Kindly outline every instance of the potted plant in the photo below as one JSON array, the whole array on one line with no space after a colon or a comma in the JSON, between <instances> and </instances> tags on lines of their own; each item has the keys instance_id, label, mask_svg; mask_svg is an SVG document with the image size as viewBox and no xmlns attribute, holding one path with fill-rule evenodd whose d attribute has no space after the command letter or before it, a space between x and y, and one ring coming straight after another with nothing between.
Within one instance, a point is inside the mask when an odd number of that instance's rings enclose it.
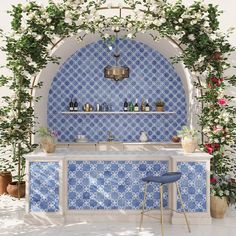
<instances>
[{"instance_id":1,"label":"potted plant","mask_svg":"<svg viewBox=\"0 0 236 236\"><path fill-rule=\"evenodd\" d=\"M25 160L24 155L29 152L23 149L23 144L18 142L13 142L12 144L12 148L11 161L15 167L16 174L13 177L13 181L8 184L7 189L8 194L19 199L25 196L25 183L24 179L25 173Z\"/></svg>"},{"instance_id":2,"label":"potted plant","mask_svg":"<svg viewBox=\"0 0 236 236\"><path fill-rule=\"evenodd\" d=\"M181 128L183 129L178 132L178 136L181 137L181 141L182 147L185 153L191 153L195 151L197 147L197 131L195 129L191 129L186 126L184 126Z\"/></svg>"},{"instance_id":3,"label":"potted plant","mask_svg":"<svg viewBox=\"0 0 236 236\"><path fill-rule=\"evenodd\" d=\"M221 174L211 173L211 177L210 179L211 185L210 190L211 194L210 199L210 204L211 216L215 218L223 218L225 214L229 204L235 204L236 198L236 187L232 182L231 176L226 172L228 171L222 171L225 173Z\"/></svg>"},{"instance_id":4,"label":"potted plant","mask_svg":"<svg viewBox=\"0 0 236 236\"><path fill-rule=\"evenodd\" d=\"M38 130L39 136L41 139L40 144L41 142L41 146L44 152L48 153L52 153L55 152L56 144L56 139L57 135L56 132L43 127L42 127Z\"/></svg>"},{"instance_id":5,"label":"potted plant","mask_svg":"<svg viewBox=\"0 0 236 236\"><path fill-rule=\"evenodd\" d=\"M0 163L0 195L5 194L7 194L7 188L8 184L12 182L12 176L11 171L14 170L14 166L12 164L8 159L4 157L6 155L3 155L3 156Z\"/></svg>"},{"instance_id":6,"label":"potted plant","mask_svg":"<svg viewBox=\"0 0 236 236\"><path fill-rule=\"evenodd\" d=\"M203 145L204 150L212 156L210 164L211 164L211 169L210 184L211 182L210 191L210 204L211 216L215 218L223 218L225 214L229 204L235 205L236 201L236 184L232 180L232 173L235 173L236 169L236 162L235 158L227 154L231 153L233 152L228 150L226 151L224 147L219 143L207 143Z\"/></svg>"},{"instance_id":7,"label":"potted plant","mask_svg":"<svg viewBox=\"0 0 236 236\"><path fill-rule=\"evenodd\" d=\"M163 112L164 110L165 103L161 100L158 100L156 103L156 110L159 112Z\"/></svg>"}]
</instances>

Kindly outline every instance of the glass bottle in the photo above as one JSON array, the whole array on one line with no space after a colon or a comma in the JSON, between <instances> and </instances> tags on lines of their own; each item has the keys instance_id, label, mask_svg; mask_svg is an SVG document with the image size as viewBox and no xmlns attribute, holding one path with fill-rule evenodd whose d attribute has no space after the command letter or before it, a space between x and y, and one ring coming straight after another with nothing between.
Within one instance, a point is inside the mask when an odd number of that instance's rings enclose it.
<instances>
[{"instance_id":1,"label":"glass bottle","mask_svg":"<svg viewBox=\"0 0 236 236\"><path fill-rule=\"evenodd\" d=\"M134 107L134 112L138 112L139 110L138 99L136 99Z\"/></svg>"},{"instance_id":2,"label":"glass bottle","mask_svg":"<svg viewBox=\"0 0 236 236\"><path fill-rule=\"evenodd\" d=\"M125 112L129 111L128 110L128 107L129 105L127 101L127 99L125 99L123 110Z\"/></svg>"},{"instance_id":3,"label":"glass bottle","mask_svg":"<svg viewBox=\"0 0 236 236\"><path fill-rule=\"evenodd\" d=\"M69 111L74 111L74 107L73 98L71 96L71 100L69 104Z\"/></svg>"},{"instance_id":4,"label":"glass bottle","mask_svg":"<svg viewBox=\"0 0 236 236\"><path fill-rule=\"evenodd\" d=\"M148 102L148 98L146 101L145 111L148 112L150 111L150 107Z\"/></svg>"},{"instance_id":5,"label":"glass bottle","mask_svg":"<svg viewBox=\"0 0 236 236\"><path fill-rule=\"evenodd\" d=\"M129 111L132 112L134 111L134 106L132 102L133 101L129 102Z\"/></svg>"}]
</instances>

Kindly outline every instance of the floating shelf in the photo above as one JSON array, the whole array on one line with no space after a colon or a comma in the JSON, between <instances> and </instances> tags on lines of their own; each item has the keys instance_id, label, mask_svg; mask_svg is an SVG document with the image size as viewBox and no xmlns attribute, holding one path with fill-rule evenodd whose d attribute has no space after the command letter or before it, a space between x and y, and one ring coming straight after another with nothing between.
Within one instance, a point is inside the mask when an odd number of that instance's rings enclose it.
<instances>
[{"instance_id":1,"label":"floating shelf","mask_svg":"<svg viewBox=\"0 0 236 236\"><path fill-rule=\"evenodd\" d=\"M99 112L94 111L90 112L71 112L65 111L67 112L61 112L61 114L71 114L73 115L78 114L89 115L93 114L97 115L114 114L119 114L123 115L128 114L139 114L137 115L146 114L175 114L176 112L165 111L163 112L152 112L154 111L148 112L121 112L115 111Z\"/></svg>"}]
</instances>

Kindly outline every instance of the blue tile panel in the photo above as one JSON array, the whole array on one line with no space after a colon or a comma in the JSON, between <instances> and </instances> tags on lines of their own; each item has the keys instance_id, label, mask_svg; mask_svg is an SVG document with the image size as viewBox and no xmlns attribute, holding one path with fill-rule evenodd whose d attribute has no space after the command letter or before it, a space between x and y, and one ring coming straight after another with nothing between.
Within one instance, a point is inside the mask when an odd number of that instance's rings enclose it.
<instances>
[{"instance_id":1,"label":"blue tile panel","mask_svg":"<svg viewBox=\"0 0 236 236\"><path fill-rule=\"evenodd\" d=\"M55 212L59 211L59 162L31 162L29 169L29 188L30 186L29 194L30 212Z\"/></svg>"},{"instance_id":2,"label":"blue tile panel","mask_svg":"<svg viewBox=\"0 0 236 236\"><path fill-rule=\"evenodd\" d=\"M68 209L72 210L87 209L140 209L142 204L144 193L144 184L141 179L142 178L149 175L161 175L168 170L168 161L68 161ZM147 208L159 208L160 206L159 199L160 197L158 184L150 184L148 188L147 203ZM164 207L168 206L168 192L166 187L164 190Z\"/></svg>"},{"instance_id":3,"label":"blue tile panel","mask_svg":"<svg viewBox=\"0 0 236 236\"><path fill-rule=\"evenodd\" d=\"M207 193L206 180L207 182L206 163L204 162L178 162L177 165L177 170L181 172L182 172L182 176L179 182L180 189L185 207L186 211L191 212L206 212L207 210ZM182 210L181 205L179 199L177 202L177 210L181 211Z\"/></svg>"},{"instance_id":4,"label":"blue tile panel","mask_svg":"<svg viewBox=\"0 0 236 236\"><path fill-rule=\"evenodd\" d=\"M130 77L121 81L117 82L104 78L103 68L109 64L114 65L113 51L109 50L107 45L101 40L81 48L62 65L54 78L49 92L48 103L48 126L59 133L58 141L74 141L78 133L83 134L91 141L103 140L107 138L107 131L111 130L118 141L137 141L142 130L146 131L150 141L168 141L187 121L186 114L186 105L185 92L180 78L175 71L172 65L159 53L145 44L132 40L117 40L121 56L118 64L130 66ZM125 98L134 102L137 97L140 105L142 97L148 100L153 111L155 103L160 98L166 102L165 111L175 111L176 115L167 115L163 116L157 115L97 115L64 115L60 112L67 111L71 96L77 99L81 110L82 104L91 103L94 107L97 103L101 104L105 102L112 106L112 111L122 111Z\"/></svg>"}]
</instances>

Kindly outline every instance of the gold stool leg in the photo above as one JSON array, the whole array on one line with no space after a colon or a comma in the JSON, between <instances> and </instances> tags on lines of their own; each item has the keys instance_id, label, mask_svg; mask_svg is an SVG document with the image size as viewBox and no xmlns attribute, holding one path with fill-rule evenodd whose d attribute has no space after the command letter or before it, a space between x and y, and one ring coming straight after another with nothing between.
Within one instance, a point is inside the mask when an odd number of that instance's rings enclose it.
<instances>
[{"instance_id":1,"label":"gold stool leg","mask_svg":"<svg viewBox=\"0 0 236 236\"><path fill-rule=\"evenodd\" d=\"M162 236L164 236L164 232L163 217L163 186L161 183L160 188L160 202L161 216L161 230Z\"/></svg>"},{"instance_id":2,"label":"gold stool leg","mask_svg":"<svg viewBox=\"0 0 236 236\"><path fill-rule=\"evenodd\" d=\"M185 212L184 205L182 199L181 193L180 192L179 187L176 181L175 185L176 184L177 191L181 204L183 211L184 216L185 218L186 224L188 228L189 234L191 231L187 217Z\"/></svg>"},{"instance_id":3,"label":"gold stool leg","mask_svg":"<svg viewBox=\"0 0 236 236\"><path fill-rule=\"evenodd\" d=\"M143 221L145 206L146 204L147 190L148 183L146 183L145 186L144 197L142 206L141 217L140 222L139 231L141 231L141 229L143 226Z\"/></svg>"}]
</instances>

